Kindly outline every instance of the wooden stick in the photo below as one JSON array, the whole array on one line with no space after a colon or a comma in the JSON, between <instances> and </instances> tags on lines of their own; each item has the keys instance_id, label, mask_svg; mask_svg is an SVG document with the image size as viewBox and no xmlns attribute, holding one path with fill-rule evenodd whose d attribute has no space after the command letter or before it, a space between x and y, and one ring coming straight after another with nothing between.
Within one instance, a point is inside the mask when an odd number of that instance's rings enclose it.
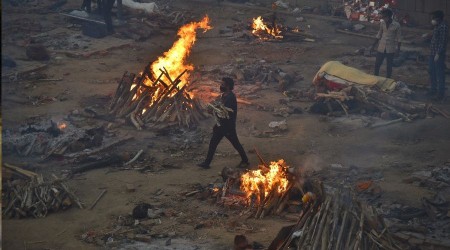
<instances>
[{"instance_id":1,"label":"wooden stick","mask_svg":"<svg viewBox=\"0 0 450 250\"><path fill-rule=\"evenodd\" d=\"M8 168L14 171L26 176L30 178L34 178L38 176L38 174L34 172L27 170L21 168L7 163L3 163L4 167Z\"/></svg>"},{"instance_id":2,"label":"wooden stick","mask_svg":"<svg viewBox=\"0 0 450 250\"><path fill-rule=\"evenodd\" d=\"M61 182L61 178L60 180L56 175L52 174L52 175L55 179L55 180L59 181L60 186L64 189L64 190L79 207L80 209L84 209L84 207L83 205L77 196L72 192L71 192L65 184Z\"/></svg>"},{"instance_id":3,"label":"wooden stick","mask_svg":"<svg viewBox=\"0 0 450 250\"><path fill-rule=\"evenodd\" d=\"M89 208L89 210L92 210L103 196L104 196L107 191L105 188L99 195L94 202Z\"/></svg>"},{"instance_id":4,"label":"wooden stick","mask_svg":"<svg viewBox=\"0 0 450 250\"><path fill-rule=\"evenodd\" d=\"M376 123L370 126L370 128L374 128L381 127L397 123L401 122L405 119L403 118L399 118L397 119L396 119L384 122L378 123Z\"/></svg>"},{"instance_id":5,"label":"wooden stick","mask_svg":"<svg viewBox=\"0 0 450 250\"><path fill-rule=\"evenodd\" d=\"M123 138L109 143L102 147L86 152L75 153L67 155L64 156L71 158L85 157L96 154L112 147L118 144L120 144L124 142L134 138L133 136L127 136Z\"/></svg>"},{"instance_id":6,"label":"wooden stick","mask_svg":"<svg viewBox=\"0 0 450 250\"><path fill-rule=\"evenodd\" d=\"M64 79L62 78L51 79L47 78L44 78L36 80L39 81L61 81Z\"/></svg>"},{"instance_id":7,"label":"wooden stick","mask_svg":"<svg viewBox=\"0 0 450 250\"><path fill-rule=\"evenodd\" d=\"M347 222L348 211L349 210L345 209L343 217L341 224L341 227L338 236L336 244L336 249L339 249L342 240L344 229L346 228Z\"/></svg>"},{"instance_id":8,"label":"wooden stick","mask_svg":"<svg viewBox=\"0 0 450 250\"><path fill-rule=\"evenodd\" d=\"M264 160L256 147L254 147L255 152L261 164L267 168L269 168L269 166Z\"/></svg>"},{"instance_id":9,"label":"wooden stick","mask_svg":"<svg viewBox=\"0 0 450 250\"><path fill-rule=\"evenodd\" d=\"M306 221L310 216L313 210L314 205L309 204L303 211L302 209L302 213L297 223L293 228L290 234L288 235L290 235L286 241L281 245L279 249L288 249L289 246L293 239L292 236L293 233L303 227Z\"/></svg>"},{"instance_id":10,"label":"wooden stick","mask_svg":"<svg viewBox=\"0 0 450 250\"><path fill-rule=\"evenodd\" d=\"M356 225L357 220L356 220L351 216L350 215L351 224L349 232L348 232L344 247L343 249L349 249L350 245L350 243L352 236L354 228ZM337 247L339 247L338 245Z\"/></svg>"},{"instance_id":11,"label":"wooden stick","mask_svg":"<svg viewBox=\"0 0 450 250\"><path fill-rule=\"evenodd\" d=\"M327 250L329 246L331 246L332 245L329 239L330 239L330 227L332 218L332 214L330 215L329 215L325 225L327 225L326 226L323 233L322 234L321 250Z\"/></svg>"},{"instance_id":12,"label":"wooden stick","mask_svg":"<svg viewBox=\"0 0 450 250\"><path fill-rule=\"evenodd\" d=\"M326 221L329 214L328 212L331 202L331 198L329 197L327 197L327 199L321 208L322 209L324 209L324 213L321 220L320 221L318 229L317 234L315 237L314 243L313 245L313 249L318 249L320 244L322 240L322 235L324 226ZM323 207L324 205L325 207L325 208Z\"/></svg>"},{"instance_id":13,"label":"wooden stick","mask_svg":"<svg viewBox=\"0 0 450 250\"><path fill-rule=\"evenodd\" d=\"M357 250L360 246L360 241L361 243L364 227L363 228L364 224L364 213L365 212L361 211L361 216L359 228L360 226L360 228L357 235L356 240L354 247L354 250Z\"/></svg>"},{"instance_id":14,"label":"wooden stick","mask_svg":"<svg viewBox=\"0 0 450 250\"><path fill-rule=\"evenodd\" d=\"M140 150L139 150L137 154L130 160L128 162L124 163L124 166L126 166L136 161L143 152L144 150L142 149Z\"/></svg>"}]
</instances>

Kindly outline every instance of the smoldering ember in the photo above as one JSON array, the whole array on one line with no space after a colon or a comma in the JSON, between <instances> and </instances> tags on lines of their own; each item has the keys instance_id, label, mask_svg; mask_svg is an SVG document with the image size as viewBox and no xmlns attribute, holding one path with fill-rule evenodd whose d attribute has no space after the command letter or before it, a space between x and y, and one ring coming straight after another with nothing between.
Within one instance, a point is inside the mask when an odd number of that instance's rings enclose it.
<instances>
[{"instance_id":1,"label":"smoldering ember","mask_svg":"<svg viewBox=\"0 0 450 250\"><path fill-rule=\"evenodd\" d=\"M146 1L120 0L89 1L9 0L2 3L2 209L1 244L4 249L190 249L221 250L270 249L450 249L450 100L445 82L447 67L449 1L371 0L348 1L334 0L198 0Z\"/></svg>"}]
</instances>

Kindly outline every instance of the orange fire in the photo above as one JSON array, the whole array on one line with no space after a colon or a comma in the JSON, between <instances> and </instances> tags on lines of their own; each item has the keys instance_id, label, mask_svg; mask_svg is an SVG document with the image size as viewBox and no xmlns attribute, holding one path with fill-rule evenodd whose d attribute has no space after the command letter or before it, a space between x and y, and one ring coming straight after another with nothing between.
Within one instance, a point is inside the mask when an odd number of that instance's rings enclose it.
<instances>
[{"instance_id":1,"label":"orange fire","mask_svg":"<svg viewBox=\"0 0 450 250\"><path fill-rule=\"evenodd\" d=\"M262 39L274 38L277 39L282 39L283 37L281 34L281 30L278 28L276 24L271 28L265 24L263 19L260 15L259 17L253 19L252 28L253 28L252 33Z\"/></svg>"},{"instance_id":2,"label":"orange fire","mask_svg":"<svg viewBox=\"0 0 450 250\"><path fill-rule=\"evenodd\" d=\"M190 64L186 63L186 58L190 53L191 49L194 44L196 40L196 29L200 28L204 30L203 33L213 28L209 24L210 20L208 16L206 16L199 22L192 22L181 27L177 33L180 38L174 43L172 47L155 61L151 66L151 71L155 77L160 75L160 69L166 68L168 72L171 77L176 77L186 70L188 71L180 78L181 82L176 88L181 89L184 85L188 83L189 76L189 72L193 70L194 66ZM151 86L153 82L149 81L145 82L146 85Z\"/></svg>"},{"instance_id":3,"label":"orange fire","mask_svg":"<svg viewBox=\"0 0 450 250\"><path fill-rule=\"evenodd\" d=\"M261 193L264 192L265 198L272 190L276 189L276 192L280 193L280 194L286 191L289 182L287 178L286 173L288 167L283 159L271 163L267 172L265 172L261 169L257 170L252 170L246 173L241 176L241 189L246 195L248 202L251 202L252 197L255 197L257 203L260 203Z\"/></svg>"},{"instance_id":4,"label":"orange fire","mask_svg":"<svg viewBox=\"0 0 450 250\"><path fill-rule=\"evenodd\" d=\"M63 122L58 122L57 126L59 130L62 130L66 128L67 126L67 124Z\"/></svg>"}]
</instances>

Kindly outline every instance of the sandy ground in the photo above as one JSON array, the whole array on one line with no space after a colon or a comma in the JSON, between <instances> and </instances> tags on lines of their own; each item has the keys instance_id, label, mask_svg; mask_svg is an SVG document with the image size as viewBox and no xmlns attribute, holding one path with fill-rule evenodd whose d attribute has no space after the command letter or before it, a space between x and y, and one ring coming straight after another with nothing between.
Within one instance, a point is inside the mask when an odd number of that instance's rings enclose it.
<instances>
[{"instance_id":1,"label":"sandy ground","mask_svg":"<svg viewBox=\"0 0 450 250\"><path fill-rule=\"evenodd\" d=\"M80 241L81 235L89 231L101 231L111 227L119 216L129 214L137 203L146 202L173 211L173 215L162 217L162 224L152 227L151 234L171 234L174 249L177 240L187 239L189 244L181 242L186 248L190 244L205 249L231 249L235 234L245 234L252 241L256 241L267 247L281 227L293 223L286 218L247 219L237 210L221 208L208 201L184 197L181 193L192 188L197 183L204 185L216 181L223 167L236 165L240 159L226 140L220 144L211 169L203 170L196 166L206 154L213 119L207 119L200 126L202 144L193 144L181 153L167 151L182 135L159 136L152 130L137 131L130 126L123 126L118 129L136 138L120 146L119 150L134 153L143 148L146 159L154 158L156 163L169 162L172 167L153 172L119 171L109 168L90 171L70 179L69 184L86 204L91 204L103 188L109 190L93 210L73 208L38 219L3 219L3 249L97 249L102 247ZM290 166L306 166L309 170L320 171L327 182L328 165L335 163L356 167L361 174L380 172L384 178L376 180L382 190L381 198L376 201L380 204L400 203L420 207L420 198L434 196L432 190L400 182L408 174L418 170L429 169L449 161L450 137L449 120L439 116L373 129L340 125L334 118L304 113L287 117L288 131L278 137L262 138L252 136L252 129L265 130L269 122L285 119L273 116L272 112L258 109L258 105L276 108L283 106L277 101L284 97L274 85L257 93L261 97L252 101L255 105L239 105L238 126L239 138L247 151L256 146L267 160L285 159ZM82 109L84 105L94 103L106 105L124 71L139 72L144 66L170 47L176 36L174 29L141 42L113 37L97 39L82 36L77 38L88 43L84 52L126 44L123 48L112 49L107 53L84 58L71 58L60 52L53 52L47 67L42 71L50 78L62 78L62 81L34 81L2 82L2 114L3 130L15 128L31 117L40 116L61 119L74 109ZM340 60L370 73L375 59L350 55L357 49L371 45L372 40L336 33L330 19L308 17L307 22L297 23L319 38L314 42L255 43L217 37L220 29L235 23L235 19L246 20L266 12L227 5L219 7L214 4L185 1L172 1L177 9L187 10L196 20L208 13L214 29L200 36L193 49L189 60L194 66L225 65L241 60L250 64L262 59L289 72L295 72L303 76L305 80L295 83L295 88L308 88L315 73L322 64L329 60ZM43 15L6 6L2 8L2 34L6 29L5 22L24 17L40 23L44 29L12 38L2 35L2 55L7 54L17 61L20 69L27 65L36 66L40 63L26 60L24 44L29 36L57 29L78 36L81 31L67 28L70 23L60 15L53 13ZM409 61L399 68L394 68L395 78L414 85L427 85L426 64ZM34 158L22 158L4 153L4 160L46 174L54 172L59 175L66 167L56 160L37 164ZM41 95L66 97L62 100L54 101L37 106L17 103L14 98L24 98ZM253 167L258 163L256 155L250 152L249 157ZM125 186L131 183L137 188L135 192L127 192ZM63 9L78 8L78 3L69 2ZM448 100L438 106L448 111L450 106ZM419 99L425 101L422 89L417 89ZM296 24L294 17L286 16L286 22ZM312 103L297 103L305 108Z\"/></svg>"}]
</instances>

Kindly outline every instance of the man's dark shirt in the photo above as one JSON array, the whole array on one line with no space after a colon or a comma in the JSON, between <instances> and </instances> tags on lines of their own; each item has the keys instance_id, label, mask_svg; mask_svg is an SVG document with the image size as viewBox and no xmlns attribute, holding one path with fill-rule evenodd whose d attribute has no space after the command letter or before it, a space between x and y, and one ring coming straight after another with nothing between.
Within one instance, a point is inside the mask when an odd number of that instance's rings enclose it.
<instances>
[{"instance_id":1,"label":"man's dark shirt","mask_svg":"<svg viewBox=\"0 0 450 250\"><path fill-rule=\"evenodd\" d=\"M430 51L432 56L437 55L435 54L444 55L446 52L446 48L448 40L448 35L449 29L448 24L443 21L435 27L433 31L433 35L431 41Z\"/></svg>"},{"instance_id":2,"label":"man's dark shirt","mask_svg":"<svg viewBox=\"0 0 450 250\"><path fill-rule=\"evenodd\" d=\"M233 110L233 112L229 112L229 119L219 118L220 127L222 127L222 129L228 130L235 129L236 125L237 111L237 100L235 95L233 92L229 92L227 95L223 94L222 93L221 100L225 107L227 107Z\"/></svg>"}]
</instances>

